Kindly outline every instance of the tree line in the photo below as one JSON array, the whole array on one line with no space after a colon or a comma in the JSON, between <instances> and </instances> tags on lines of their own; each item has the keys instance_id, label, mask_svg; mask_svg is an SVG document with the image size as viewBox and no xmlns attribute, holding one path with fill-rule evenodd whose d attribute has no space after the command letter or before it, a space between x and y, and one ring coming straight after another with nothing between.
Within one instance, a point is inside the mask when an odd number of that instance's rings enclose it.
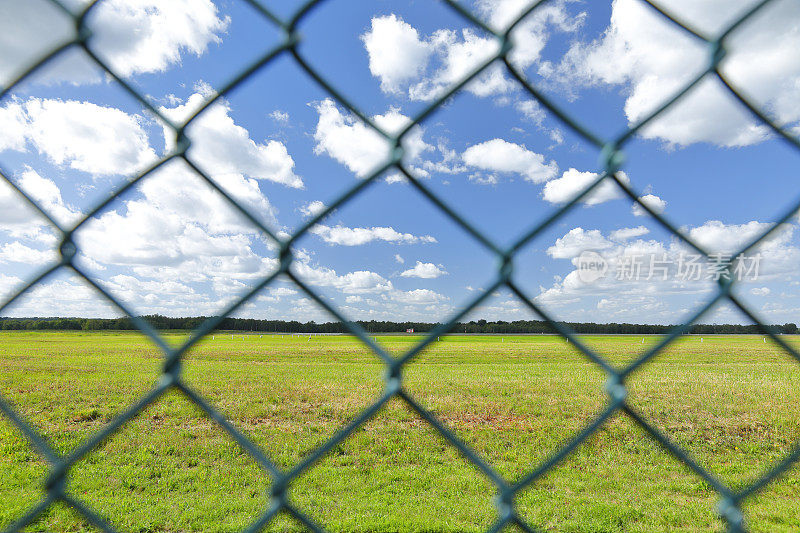
<instances>
[{"instance_id":1,"label":"tree line","mask_svg":"<svg viewBox=\"0 0 800 533\"><path fill-rule=\"evenodd\" d=\"M71 330L75 331L132 330L137 329L130 318L101 319L95 318L72 318L54 317L50 318L0 318L0 330ZM338 322L327 322L323 323L226 317L215 329L221 330L284 333L348 333L347 327ZM479 320L467 322L458 322L450 331L454 333L489 334L540 333L555 333L554 329L545 321L528 320L510 321L496 321ZM577 333L586 334L664 334L673 329L675 325L652 325L646 324L565 322L565 326ZM373 321L356 321L360 326L370 333L387 333L404 332L413 329L415 333L425 333L440 325L436 323ZM147 315L140 317L159 330L192 330L200 326L209 317L170 317L159 315ZM757 325L725 324L695 324L688 329L691 334L755 334L764 332L764 328ZM798 326L793 323L766 326L776 333L794 334L798 332Z\"/></svg>"}]
</instances>

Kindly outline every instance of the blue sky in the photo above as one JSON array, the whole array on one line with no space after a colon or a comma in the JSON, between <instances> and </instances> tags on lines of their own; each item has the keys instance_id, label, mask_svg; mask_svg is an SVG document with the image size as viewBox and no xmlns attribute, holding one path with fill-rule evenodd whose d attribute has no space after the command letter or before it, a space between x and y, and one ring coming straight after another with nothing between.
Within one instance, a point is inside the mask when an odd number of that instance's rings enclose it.
<instances>
[{"instance_id":1,"label":"blue sky","mask_svg":"<svg viewBox=\"0 0 800 533\"><path fill-rule=\"evenodd\" d=\"M383 142L319 88L286 53L208 109L188 130L192 160L277 233L287 235L385 159ZM599 152L533 101L499 64L494 66L436 111L406 137L406 165L428 187L500 245L508 245L575 195L597 172ZM77 233L81 266L137 312L182 316L214 313L277 267L274 246L177 161L155 172L123 198L118 199ZM332 214L297 242L295 272L353 319L441 321L478 295L494 278L497 259L391 170L359 196ZM798 153L757 123L710 78L627 145L624 178L650 205L709 249L730 254L762 231L800 196L795 179ZM59 58L0 102L0 164L7 175L65 222L73 220L171 148L162 124L76 50ZM607 3L553 1L517 26L512 60L536 86L596 134L609 139L655 107L701 68L706 49L635 0ZM556 318L575 321L672 323L682 320L712 295L713 279L679 279L678 266L690 253L610 183L603 183L595 194L531 241L515 260L515 281ZM302 57L386 130L399 128L466 72L493 53L494 42L440 2L329 1L316 8L300 25ZM89 19L92 49L168 117L180 121L253 60L280 42L281 33L243 1L193 0L169 2L105 0ZM779 0L733 35L724 71L787 130L798 132L800 74L798 6ZM799 253L796 216L758 250L758 272L744 279L738 292L769 323L798 322L800 280L795 273ZM53 260L54 233L4 187L0 191L0 295L9 295ZM7 82L29 57L70 36L70 24L42 0L0 4L0 20L13 24L0 37L0 81ZM73 276L64 273L24 297L6 313L18 316L115 316L119 313ZM242 308L240 316L320 321L330 318L292 284L281 280ZM672 0L663 4L712 36L752 2ZM527 3L522 0L477 0L467 6L494 27L504 28ZM471 317L511 320L533 317L514 297L501 290ZM609 270L600 280L581 280L577 259L584 250L600 253ZM722 305L704 321L742 322L738 313ZM622 264L642 263L640 280L616 279ZM654 257L671 265L665 280L648 269ZM281 2L275 11L287 18L297 2Z\"/></svg>"}]
</instances>

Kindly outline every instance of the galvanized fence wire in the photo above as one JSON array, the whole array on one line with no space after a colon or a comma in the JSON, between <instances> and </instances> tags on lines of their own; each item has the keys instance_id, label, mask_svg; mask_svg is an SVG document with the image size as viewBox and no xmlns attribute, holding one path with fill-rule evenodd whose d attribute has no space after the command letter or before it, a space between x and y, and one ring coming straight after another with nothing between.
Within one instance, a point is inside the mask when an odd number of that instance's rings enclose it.
<instances>
[{"instance_id":1,"label":"galvanized fence wire","mask_svg":"<svg viewBox=\"0 0 800 533\"><path fill-rule=\"evenodd\" d=\"M388 401L398 397L496 486L496 519L488 530L494 532L513 524L525 531L537 530L522 519L515 505L516 496L557 465L608 420L619 413L629 417L669 453L706 482L719 496L718 512L730 531L746 531L741 504L791 467L800 456L800 440L785 457L747 485L736 489L719 479L629 404L626 382L629 376L656 356L719 303L728 302L743 313L788 354L800 362L800 355L732 293L736 262L800 210L800 200L779 216L768 229L724 262L716 293L689 317L623 369L617 369L583 343L570 329L551 316L515 283L513 267L515 255L553 223L562 218L603 181L610 180L675 237L711 262L720 261L663 215L639 200L640 194L617 173L624 164L624 148L637 132L689 93L706 77L716 77L731 95L780 138L800 150L800 141L761 110L721 70L730 36L775 0L763 0L753 5L717 36L706 35L654 2L643 0L650 8L706 46L708 58L705 69L651 113L610 140L596 134L538 89L508 58L513 48L511 32L548 0L533 2L503 31L493 28L455 0L442 1L466 21L496 39L499 51L435 99L398 134L392 136L377 125L306 60L300 49L302 41L298 28L319 4L335 0L315 0L305 3L286 22L256 0L243 0L283 32L282 42L242 70L211 97L189 119L181 123L173 123L95 53L87 16L105 0L94 0L75 13L58 0L48 0L76 23L74 37L24 68L7 87L0 87L0 100L7 98L17 86L69 49L80 48L124 90L171 128L175 135L175 148L150 167L134 176L88 212L73 227L64 227L0 167L0 177L60 235L59 261L38 274L0 305L0 315L22 296L60 270L70 271L96 289L164 353L163 373L150 391L66 455L58 454L29 422L0 394L0 410L49 465L43 499L5 529L16 532L35 522L53 503L61 501L102 531L117 531L99 512L67 491L70 469L169 390L178 390L215 422L259 464L270 484L270 503L245 531L259 531L280 513L286 513L312 531L324 531L323 526L293 504L289 496L292 481L380 411ZM607 404L585 427L517 481L508 481L418 401L403 387L403 369L435 339L446 333L498 289L505 287L606 374ZM373 403L290 470L280 469L268 456L183 380L180 362L189 349L276 279L291 280L297 287L339 321L383 362L386 371L383 392ZM178 348L170 347L152 326L133 312L75 262L79 250L73 238L84 224L172 159L181 160L276 245L280 266L217 316L207 320ZM398 170L419 193L497 258L497 277L484 291L427 334L421 342L399 357L391 356L361 327L344 316L294 272L293 244L320 220L361 193L388 170ZM240 204L195 163L187 151L191 145L186 128L214 102L235 90L245 80L280 56L291 56L313 81L391 144L390 158L284 240L261 222L259 217ZM530 227L510 247L500 247L414 175L403 161L403 139L414 126L424 122L446 101L495 62L500 62L525 91L563 124L599 152L599 176L576 197Z\"/></svg>"}]
</instances>

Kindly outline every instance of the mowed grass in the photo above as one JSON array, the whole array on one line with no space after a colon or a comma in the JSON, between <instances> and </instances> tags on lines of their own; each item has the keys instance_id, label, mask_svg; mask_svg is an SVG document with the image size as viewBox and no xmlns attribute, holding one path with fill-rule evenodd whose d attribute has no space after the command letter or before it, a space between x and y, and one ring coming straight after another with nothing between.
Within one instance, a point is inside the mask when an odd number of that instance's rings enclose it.
<instances>
[{"instance_id":1,"label":"mowed grass","mask_svg":"<svg viewBox=\"0 0 800 533\"><path fill-rule=\"evenodd\" d=\"M605 375L560 338L549 336L449 336L435 342L408 366L403 376L407 390L509 480L518 480L588 423L606 404ZM167 394L72 468L68 490L122 531L233 531L245 528L268 506L269 480L254 461L186 398L175 392ZM629 379L630 404L719 477L738 488L788 453L800 436L800 366L762 336L683 337ZM185 380L283 468L289 470L381 395L384 370L378 359L352 337L300 337L215 334L190 351L183 366ZM292 484L288 497L318 523L333 531L481 531L495 521L494 486L402 402L395 400ZM626 416L618 414L552 471L518 496L518 511L531 525L545 531L719 531L725 529L716 515L717 496L702 480L666 453ZM141 335L124 333L6 332L0 334L0 391L62 453L67 453L151 388L160 374L162 355ZM9 524L42 498L46 466L7 419L0 417L0 529ZM800 473L795 467L746 504L747 523L754 531L795 531L800 529ZM617 366L627 363L659 339L639 336L588 336L582 340ZM93 528L64 506L54 506L30 530L81 531ZM419 336L380 336L376 339L396 355L412 347ZM303 530L300 525L283 516L267 527L268 531ZM185 336L168 333L169 342L178 342ZM786 336L787 342L800 348L800 339Z\"/></svg>"}]
</instances>

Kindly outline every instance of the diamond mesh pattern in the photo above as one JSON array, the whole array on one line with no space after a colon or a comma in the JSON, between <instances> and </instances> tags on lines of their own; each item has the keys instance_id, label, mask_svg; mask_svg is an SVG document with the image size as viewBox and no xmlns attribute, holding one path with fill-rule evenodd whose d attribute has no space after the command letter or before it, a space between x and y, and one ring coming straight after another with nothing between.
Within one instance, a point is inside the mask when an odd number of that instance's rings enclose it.
<instances>
[{"instance_id":1,"label":"diamond mesh pattern","mask_svg":"<svg viewBox=\"0 0 800 533\"><path fill-rule=\"evenodd\" d=\"M176 137L175 149L149 168L132 178L92 209L74 227L63 227L0 169L0 175L20 196L50 222L60 235L60 260L39 274L0 305L0 314L27 292L60 270L69 270L85 280L125 315L164 352L163 374L150 391L66 456L58 454L27 421L0 395L0 410L49 464L49 473L44 483L46 496L6 529L16 532L32 522L52 504L61 500L103 531L116 531L112 525L65 489L71 467L170 389L179 391L195 404L258 462L271 482L271 503L246 531L258 531L280 513L287 513L315 532L324 529L286 497L292 481L372 417L391 399L399 398L428 423L496 486L496 520L488 531L495 532L512 523L524 531L535 531L516 513L515 496L554 467L615 414L625 414L672 455L705 481L719 496L718 511L730 531L744 531L746 527L741 510L742 503L788 469L800 456L800 442L795 443L791 452L749 486L736 491L693 460L692 456L650 423L627 402L626 378L665 348L715 305L724 301L732 303L788 353L800 362L800 355L733 295L735 259L725 265L714 296L689 318L625 368L617 370L541 309L514 281L513 266L516 252L573 208L606 178L611 180L673 235L710 260L710 254L663 216L638 200L639 194L617 175L624 162L624 148L637 132L695 88L704 77L716 77L739 102L783 140L800 150L800 140L778 126L719 71L726 54L726 42L736 29L774 0L759 1L719 35L707 36L649 0L642 2L708 47L708 61L704 70L649 115L614 138L605 139L595 134L545 96L508 59L513 46L509 34L526 17L545 4L547 0L534 1L505 31L496 31L454 0L443 0L457 15L496 38L500 46L497 54L479 66L421 111L401 133L392 136L381 129L308 64L298 48L301 39L296 29L317 6L329 0L313 0L304 4L288 21L281 19L255 0L244 0L284 33L282 42L236 75L185 122L177 124L169 120L92 51L92 34L86 23L87 15L104 0L94 0L79 13L73 13L58 0L49 1L75 20L75 39L60 45L32 64L21 67L21 73L6 87L0 87L0 98L7 97L18 84L68 49L79 47L124 89L172 129ZM606 374L607 406L580 432L516 483L510 483L412 397L403 385L402 369L436 337L445 333L497 289L506 287ZM385 385L381 397L290 471L280 470L258 446L249 440L183 380L181 370L182 355L231 314L278 278L288 279L342 323L386 365ZM206 320L179 348L171 348L152 327L105 290L74 262L78 249L72 238L83 225L120 195L172 159L180 159L277 245L281 265L218 316ZM324 216L353 199L389 169L399 170L422 195L498 258L497 278L479 295L400 357L391 357L358 325L349 321L293 273L293 244ZM326 92L392 144L391 158L286 239L281 239L195 165L187 151L191 143L185 129L212 104L279 56L289 56ZM413 175L402 163L402 141L413 126L426 120L448 99L495 61L500 62L531 96L600 153L600 175L580 195L531 228L508 248L498 246ZM768 230L730 257L744 255L800 209L800 202L778 217Z\"/></svg>"}]
</instances>

